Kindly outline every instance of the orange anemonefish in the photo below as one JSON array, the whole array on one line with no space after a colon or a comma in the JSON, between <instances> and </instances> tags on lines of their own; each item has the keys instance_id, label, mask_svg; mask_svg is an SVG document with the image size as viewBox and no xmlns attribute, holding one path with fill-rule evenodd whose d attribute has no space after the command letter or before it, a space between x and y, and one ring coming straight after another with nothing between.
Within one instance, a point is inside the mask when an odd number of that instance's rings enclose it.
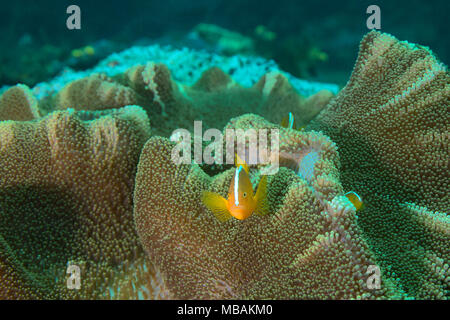
<instances>
[{"instance_id":1,"label":"orange anemonefish","mask_svg":"<svg viewBox=\"0 0 450 320\"><path fill-rule=\"evenodd\" d=\"M227 199L216 193L204 191L202 197L202 201L209 210L213 212L217 219L222 222L226 221L233 217L240 220L243 220L249 217L254 213L258 215L264 215L269 213L269 207L267 197L267 176L262 176L255 195L253 193L253 188L249 176L249 168L236 153L235 162L236 167L234 176L231 182Z\"/></svg>"},{"instance_id":2,"label":"orange anemonefish","mask_svg":"<svg viewBox=\"0 0 450 320\"><path fill-rule=\"evenodd\" d=\"M289 112L289 115L284 117L283 118L281 122L281 126L285 128L287 128L301 131L302 129L303 131L306 126L301 126L297 128L297 126L293 115L292 112Z\"/></svg>"},{"instance_id":3,"label":"orange anemonefish","mask_svg":"<svg viewBox=\"0 0 450 320\"><path fill-rule=\"evenodd\" d=\"M345 195L352 204L353 204L357 211L361 209L363 207L363 203L361 197L356 193L352 191L348 192Z\"/></svg>"}]
</instances>

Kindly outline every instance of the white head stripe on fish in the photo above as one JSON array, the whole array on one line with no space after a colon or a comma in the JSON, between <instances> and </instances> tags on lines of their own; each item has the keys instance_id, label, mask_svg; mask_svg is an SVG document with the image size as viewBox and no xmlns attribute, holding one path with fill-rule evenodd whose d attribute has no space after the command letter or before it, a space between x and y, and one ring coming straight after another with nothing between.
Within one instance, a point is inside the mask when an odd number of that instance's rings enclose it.
<instances>
[{"instance_id":1,"label":"white head stripe on fish","mask_svg":"<svg viewBox=\"0 0 450 320\"><path fill-rule=\"evenodd\" d=\"M290 112L289 113L289 124L288 128L292 129L293 128L294 118L293 114Z\"/></svg>"},{"instance_id":2,"label":"white head stripe on fish","mask_svg":"<svg viewBox=\"0 0 450 320\"><path fill-rule=\"evenodd\" d=\"M239 205L238 194L239 176L241 170L243 169L242 165L240 165L238 169L235 171L234 186L234 187L235 205L237 206Z\"/></svg>"},{"instance_id":3,"label":"white head stripe on fish","mask_svg":"<svg viewBox=\"0 0 450 320\"><path fill-rule=\"evenodd\" d=\"M361 198L356 192L352 191L348 192L344 195L352 194L351 193L355 194L360 202L362 202Z\"/></svg>"}]
</instances>

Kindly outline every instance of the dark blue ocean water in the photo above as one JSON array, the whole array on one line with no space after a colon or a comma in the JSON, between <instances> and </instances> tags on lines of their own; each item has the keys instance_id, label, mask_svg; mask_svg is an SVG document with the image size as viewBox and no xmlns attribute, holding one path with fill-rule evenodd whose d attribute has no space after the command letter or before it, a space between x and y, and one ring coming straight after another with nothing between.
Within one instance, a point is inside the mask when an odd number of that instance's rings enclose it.
<instances>
[{"instance_id":1,"label":"dark blue ocean water","mask_svg":"<svg viewBox=\"0 0 450 320\"><path fill-rule=\"evenodd\" d=\"M285 70L301 78L344 84L348 78L356 56L359 41L368 30L366 24L367 17L366 8L375 3L381 10L381 31L393 34L400 39L428 46L447 64L449 60L450 50L448 31L449 2L445 0L424 1L414 0L384 1L337 1L329 0L307 1L258 1L203 0L189 1L182 0L150 1L145 0L115 1L57 1L43 0L39 1L19 0L3 2L0 7L0 86L19 82L31 85L54 76L68 65L76 69L84 69L90 67L109 54L140 43L158 42L182 46L220 50L212 44L188 37L199 24L213 25L244 36L254 41L252 50L242 52L273 59ZM81 12L81 30L67 30L67 7L73 4L78 5ZM72 50L90 45L97 49L94 56L87 59L70 60Z\"/></svg>"}]
</instances>

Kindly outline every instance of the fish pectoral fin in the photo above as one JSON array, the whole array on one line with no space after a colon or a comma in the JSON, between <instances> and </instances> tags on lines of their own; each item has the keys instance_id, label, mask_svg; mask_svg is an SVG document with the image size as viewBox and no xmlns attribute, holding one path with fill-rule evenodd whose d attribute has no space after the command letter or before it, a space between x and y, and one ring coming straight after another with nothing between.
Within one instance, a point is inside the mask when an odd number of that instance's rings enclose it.
<instances>
[{"instance_id":1,"label":"fish pectoral fin","mask_svg":"<svg viewBox=\"0 0 450 320\"><path fill-rule=\"evenodd\" d=\"M229 211L227 207L227 200L218 194L213 192L205 191L203 191L202 196L202 200L205 205L215 216L219 221L224 222L230 219L232 216Z\"/></svg>"},{"instance_id":2,"label":"fish pectoral fin","mask_svg":"<svg viewBox=\"0 0 450 320\"><path fill-rule=\"evenodd\" d=\"M257 191L255 195L256 204L256 208L254 212L257 215L267 215L270 211L269 202L267 196L267 176L262 176L258 186Z\"/></svg>"}]
</instances>

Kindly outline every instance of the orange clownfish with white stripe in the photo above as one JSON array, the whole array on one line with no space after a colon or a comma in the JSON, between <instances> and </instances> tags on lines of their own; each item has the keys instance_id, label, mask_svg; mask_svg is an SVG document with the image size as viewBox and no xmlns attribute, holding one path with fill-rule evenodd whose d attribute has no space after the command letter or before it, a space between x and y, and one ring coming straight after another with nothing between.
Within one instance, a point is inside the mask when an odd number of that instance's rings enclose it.
<instances>
[{"instance_id":1,"label":"orange clownfish with white stripe","mask_svg":"<svg viewBox=\"0 0 450 320\"><path fill-rule=\"evenodd\" d=\"M293 112L289 112L288 116L283 117L283 118L281 121L281 126L285 128L296 130L300 131L305 130L306 125L298 127L297 127L295 119L293 114L291 113Z\"/></svg>"},{"instance_id":2,"label":"orange clownfish with white stripe","mask_svg":"<svg viewBox=\"0 0 450 320\"><path fill-rule=\"evenodd\" d=\"M207 191L203 191L202 200L205 205L216 217L219 221L224 222L233 217L239 220L243 220L251 216L253 213L259 215L265 215L269 213L269 206L267 196L267 176L262 176L255 195L253 193L253 188L249 176L249 169L245 162L242 161L236 153L235 167L236 165L235 173L231 182L227 199L216 193Z\"/></svg>"}]
</instances>

